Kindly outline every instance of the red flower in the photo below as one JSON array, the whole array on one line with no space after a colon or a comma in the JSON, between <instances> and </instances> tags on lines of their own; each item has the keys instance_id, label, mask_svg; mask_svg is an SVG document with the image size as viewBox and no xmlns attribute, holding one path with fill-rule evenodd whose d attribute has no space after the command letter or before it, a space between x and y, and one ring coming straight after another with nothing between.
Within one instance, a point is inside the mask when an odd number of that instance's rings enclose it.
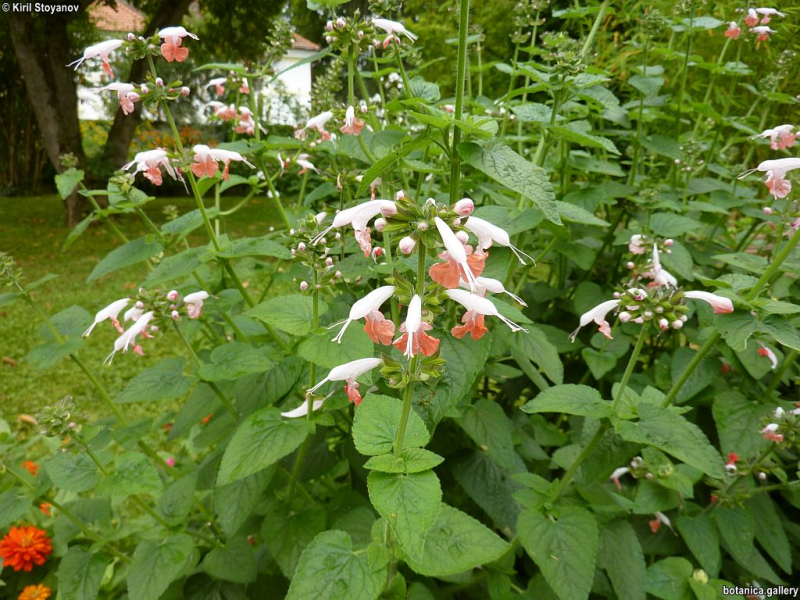
<instances>
[{"instance_id":1,"label":"red flower","mask_svg":"<svg viewBox=\"0 0 800 600\"><path fill-rule=\"evenodd\" d=\"M52 505L46 502L42 502L39 507L41 512L50 518L51 514L50 510Z\"/></svg>"},{"instance_id":2,"label":"red flower","mask_svg":"<svg viewBox=\"0 0 800 600\"><path fill-rule=\"evenodd\" d=\"M23 570L27 572L31 571L34 565L44 565L47 556L52 552L51 542L46 532L34 526L12 527L8 534L0 541L0 556L3 560L4 567L11 567L16 571Z\"/></svg>"},{"instance_id":3,"label":"red flower","mask_svg":"<svg viewBox=\"0 0 800 600\"><path fill-rule=\"evenodd\" d=\"M467 311L463 316L461 321L464 325L452 327L451 334L455 337L459 339L463 338L468 332L471 336L476 341L489 331L484 324L485 316L475 311Z\"/></svg>"},{"instance_id":4,"label":"red flower","mask_svg":"<svg viewBox=\"0 0 800 600\"><path fill-rule=\"evenodd\" d=\"M25 461L20 465L24 468L34 477L38 476L39 465L32 461Z\"/></svg>"},{"instance_id":5,"label":"red flower","mask_svg":"<svg viewBox=\"0 0 800 600\"><path fill-rule=\"evenodd\" d=\"M438 256L447 262L439 263L432 266L429 271L430 277L439 284L448 289L458 288L461 280L468 281L463 267L449 256L447 252L443 252ZM470 246L465 247L467 255L467 264L475 277L479 277L485 268L485 263L488 253L475 254Z\"/></svg>"}]
</instances>

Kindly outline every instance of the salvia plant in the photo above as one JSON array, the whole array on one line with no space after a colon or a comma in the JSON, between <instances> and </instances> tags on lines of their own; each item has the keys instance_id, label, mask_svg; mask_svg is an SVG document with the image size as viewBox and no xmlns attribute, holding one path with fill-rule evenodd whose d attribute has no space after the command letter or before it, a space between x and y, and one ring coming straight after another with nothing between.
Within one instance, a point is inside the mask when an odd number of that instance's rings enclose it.
<instances>
[{"instance_id":1,"label":"salvia plant","mask_svg":"<svg viewBox=\"0 0 800 600\"><path fill-rule=\"evenodd\" d=\"M798 569L800 404L796 388L799 213L792 191L796 127L777 117L795 104L796 61L777 42L797 11L692 1L616 12L610 1L558 8L540 0L521 0L509 8L514 55L483 64L482 30L470 23L470 0L459 0L452 27L458 38L453 91L421 77L425 41L398 1L374 0L366 13L337 13L338 0L313 6L329 14L310 114L289 138L270 134L260 90L278 76L277 63L291 43L289 24L278 20L262 64L209 64L206 88L195 90L158 76L163 60L192 69L193 33L179 26L90 46L71 67L103 70L109 82L97 92L115 94L126 115L140 102L170 126L171 143L137 152L101 189L89 189L70 156L56 182L64 198L77 189L93 210L68 237L69 246L94 222L113 231L120 245L95 266L89 281L141 264L143 277L130 289L105 289L95 305L51 313L40 292L52 277L30 283L11 255L0 254L1 302L24 302L41 325L42 341L27 358L42 371L70 360L108 410L94 415L69 391L13 426L0 421L3 594L24 599L288 598L294 600L593 598L646 599L793 597ZM228 143L184 145L172 110L198 95ZM257 198L269 198L277 219L252 238L227 234L225 219ZM154 222L142 182L158 186L173 178L197 204L186 214L167 206L163 223ZM113 54L146 61L150 72L141 83L115 80ZM486 68L507 78L507 93L493 99L482 94ZM81 350L113 332L104 363L86 361ZM119 391L106 388L106 370L137 371ZM117 225L122 218L139 219L148 233L130 240ZM169 349L161 361L150 359L153 348ZM765 51L773 70L756 70ZM736 95L752 104L743 115Z\"/></svg>"}]
</instances>

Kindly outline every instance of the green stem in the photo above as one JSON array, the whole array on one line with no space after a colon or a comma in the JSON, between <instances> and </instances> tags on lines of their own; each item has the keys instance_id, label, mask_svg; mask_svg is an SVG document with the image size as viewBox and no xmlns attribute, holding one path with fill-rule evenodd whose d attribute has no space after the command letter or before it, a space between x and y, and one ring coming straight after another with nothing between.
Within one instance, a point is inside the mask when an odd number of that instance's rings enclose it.
<instances>
[{"instance_id":1,"label":"green stem","mask_svg":"<svg viewBox=\"0 0 800 600\"><path fill-rule=\"evenodd\" d=\"M456 79L454 120L462 121L467 53L467 38L469 23L469 0L460 0L459 15L459 28L458 57ZM458 200L461 174L460 163L460 155L457 149L461 139L461 130L454 123L452 140L450 184L450 201L452 205Z\"/></svg>"},{"instance_id":2,"label":"green stem","mask_svg":"<svg viewBox=\"0 0 800 600\"><path fill-rule=\"evenodd\" d=\"M605 18L605 14L610 3L610 0L604 0L604 1L599 10L589 34L585 41L581 51L581 56L584 60L587 57L593 46L595 37L596 37L603 20Z\"/></svg>"},{"instance_id":3,"label":"green stem","mask_svg":"<svg viewBox=\"0 0 800 600\"><path fill-rule=\"evenodd\" d=\"M678 104L675 122L676 139L680 137L682 108L688 72L688 64L691 51L692 39L691 28L687 33L686 51L685 51L680 89L678 99ZM692 0L690 2L690 13L689 17L690 27L693 26L695 11L695 2Z\"/></svg>"},{"instance_id":4,"label":"green stem","mask_svg":"<svg viewBox=\"0 0 800 600\"><path fill-rule=\"evenodd\" d=\"M632 354L630 358L622 379L612 407L612 413L616 415L620 400L623 396L628 384L630 378L637 362L650 328L649 322L642 325L642 327Z\"/></svg>"},{"instance_id":5,"label":"green stem","mask_svg":"<svg viewBox=\"0 0 800 600\"><path fill-rule=\"evenodd\" d=\"M643 131L643 121L644 93L640 93L640 99L638 111L637 126L637 143L635 144L634 153L628 180L628 185L633 185L638 169L638 164L641 151L641 143ZM648 57L650 38L648 35L645 39L643 55L643 63L644 75L647 76L648 64Z\"/></svg>"}]
</instances>

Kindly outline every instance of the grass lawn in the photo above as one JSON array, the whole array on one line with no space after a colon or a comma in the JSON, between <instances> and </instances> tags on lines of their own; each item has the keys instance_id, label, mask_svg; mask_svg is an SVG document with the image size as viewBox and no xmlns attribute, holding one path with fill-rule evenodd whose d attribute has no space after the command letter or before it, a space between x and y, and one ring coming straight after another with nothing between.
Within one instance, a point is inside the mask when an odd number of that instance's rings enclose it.
<instances>
[{"instance_id":1,"label":"grass lawn","mask_svg":"<svg viewBox=\"0 0 800 600\"><path fill-rule=\"evenodd\" d=\"M95 223L67 250L61 249L69 231L64 225L64 214L60 199L56 196L0 198L0 249L13 255L23 270L26 282L30 283L51 272L59 276L33 292L34 298L46 313L53 315L77 303L92 314L114 300L129 295L146 273L146 266L141 264L113 273L91 283L86 283L87 276L102 258L121 243L103 223ZM68 357L47 371L39 371L24 359L29 351L41 342L40 325L29 307L20 302L0 309L0 416L10 422L21 413L32 413L68 394L73 396L82 412L97 416L107 413L94 389L76 365ZM111 367L101 365L112 348L116 333L106 322L97 328L79 353L83 361L98 377L114 397L133 376L162 357L176 354L172 343L150 343L146 345L147 361L130 353L116 357ZM248 206L228 218L225 224L228 232L236 236L257 236L267 231L270 225L277 222L276 210L267 198L254 198ZM146 213L158 224L164 222L163 208L167 205L176 205L182 214L196 207L191 197L160 198L147 205ZM131 240L145 234L145 227L135 216L119 217L116 224ZM223 198L223 207L231 206L239 199ZM198 235L190 244L206 243L205 235Z\"/></svg>"}]
</instances>

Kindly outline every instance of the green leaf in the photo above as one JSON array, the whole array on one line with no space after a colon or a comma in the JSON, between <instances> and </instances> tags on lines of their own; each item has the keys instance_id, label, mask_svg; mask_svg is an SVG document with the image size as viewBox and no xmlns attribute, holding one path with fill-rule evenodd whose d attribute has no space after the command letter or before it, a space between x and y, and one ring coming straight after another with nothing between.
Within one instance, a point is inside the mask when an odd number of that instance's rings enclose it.
<instances>
[{"instance_id":1,"label":"green leaf","mask_svg":"<svg viewBox=\"0 0 800 600\"><path fill-rule=\"evenodd\" d=\"M409 474L390 474L371 471L367 481L370 500L380 515L386 519L410 560L415 561L421 559L426 540L426 535L435 522L439 513L442 494L439 479L433 471Z\"/></svg>"},{"instance_id":2,"label":"green leaf","mask_svg":"<svg viewBox=\"0 0 800 600\"><path fill-rule=\"evenodd\" d=\"M584 600L588 597L594 577L598 543L598 529L594 517L587 511L581 508L569 507L560 511L559 518L549 517L530 509L523 510L519 517L518 528L518 535L525 549L540 569L550 587L554 590L561 600Z\"/></svg>"},{"instance_id":3,"label":"green leaf","mask_svg":"<svg viewBox=\"0 0 800 600\"><path fill-rule=\"evenodd\" d=\"M522 122L528 122L549 123L552 117L552 109L546 105L538 103L528 103L514 106L510 109L516 114L518 120ZM563 119L562 116L557 118Z\"/></svg>"},{"instance_id":4,"label":"green leaf","mask_svg":"<svg viewBox=\"0 0 800 600\"><path fill-rule=\"evenodd\" d=\"M524 412L531 413L555 412L597 418L609 417L612 412L612 403L603 400L599 392L593 388L584 385L570 384L565 384L549 388L541 392L534 398L521 407Z\"/></svg>"},{"instance_id":5,"label":"green leaf","mask_svg":"<svg viewBox=\"0 0 800 600\"><path fill-rule=\"evenodd\" d=\"M200 377L207 381L216 381L236 379L247 375L266 372L274 365L266 354L267 348L257 349L250 345L240 342L231 342L214 348L210 356L211 362L203 365L200 370Z\"/></svg>"},{"instance_id":6,"label":"green leaf","mask_svg":"<svg viewBox=\"0 0 800 600\"><path fill-rule=\"evenodd\" d=\"M80 350L83 345L83 340L79 337L74 337L67 340L62 344L56 342L52 342L41 344L31 349L26 358L37 370L46 370L53 366L66 357Z\"/></svg>"},{"instance_id":7,"label":"green leaf","mask_svg":"<svg viewBox=\"0 0 800 600\"><path fill-rule=\"evenodd\" d=\"M519 193L534 203L544 214L547 219L556 224L561 224L554 192L546 172L533 164L502 143L488 143L482 147L474 143L468 142L459 145L458 150L465 162L512 190Z\"/></svg>"},{"instance_id":8,"label":"green leaf","mask_svg":"<svg viewBox=\"0 0 800 600\"><path fill-rule=\"evenodd\" d=\"M59 597L63 600L92 600L96 598L100 589L106 569L111 560L103 554L89 551L80 546L72 546L65 556L61 559L57 573Z\"/></svg>"},{"instance_id":9,"label":"green leaf","mask_svg":"<svg viewBox=\"0 0 800 600\"><path fill-rule=\"evenodd\" d=\"M559 125L553 125L549 127L550 132L569 142L575 143L585 147L590 147L602 149L616 155L620 154L613 142L607 138L591 134L576 127L573 122L563 126Z\"/></svg>"},{"instance_id":10,"label":"green leaf","mask_svg":"<svg viewBox=\"0 0 800 600\"><path fill-rule=\"evenodd\" d=\"M719 505L712 514L712 518L718 527L722 538L726 543L728 550L733 558L745 568L749 567L748 560L754 547L755 532L757 525L753 514L748 510L739 506L731 508Z\"/></svg>"},{"instance_id":11,"label":"green leaf","mask_svg":"<svg viewBox=\"0 0 800 600\"><path fill-rule=\"evenodd\" d=\"M690 600L694 597L690 594L688 581L693 573L693 566L687 559L678 557L669 557L652 564L647 570L647 584L646 589L648 593L663 600Z\"/></svg>"},{"instance_id":12,"label":"green leaf","mask_svg":"<svg viewBox=\"0 0 800 600\"><path fill-rule=\"evenodd\" d=\"M581 348L581 356L586 363L595 379L599 380L610 371L614 369L618 361L617 357L610 352L602 352L589 347Z\"/></svg>"},{"instance_id":13,"label":"green leaf","mask_svg":"<svg viewBox=\"0 0 800 600\"><path fill-rule=\"evenodd\" d=\"M255 507L261 495L275 474L275 467L265 469L227 485L216 486L213 491L213 503L220 525L227 536L233 536L245 522Z\"/></svg>"},{"instance_id":14,"label":"green leaf","mask_svg":"<svg viewBox=\"0 0 800 600\"><path fill-rule=\"evenodd\" d=\"M768 265L767 259L761 256L742 252L737 253L732 253L715 255L712 258L737 268L760 275L765 271Z\"/></svg>"},{"instance_id":15,"label":"green leaf","mask_svg":"<svg viewBox=\"0 0 800 600\"><path fill-rule=\"evenodd\" d=\"M605 526L601 531L598 548L597 562L599 567L604 569L607 573L619 600L645 600L646 565L643 550L634 530L628 521L616 520Z\"/></svg>"},{"instance_id":16,"label":"green leaf","mask_svg":"<svg viewBox=\"0 0 800 600\"><path fill-rule=\"evenodd\" d=\"M579 206L566 202L556 201L559 214L564 221L585 225L589 225L603 227L607 227L611 224L596 216L587 210Z\"/></svg>"},{"instance_id":17,"label":"green leaf","mask_svg":"<svg viewBox=\"0 0 800 600\"><path fill-rule=\"evenodd\" d=\"M232 259L251 256L268 256L283 259L291 259L291 252L287 247L265 237L258 237L254 238L247 238L237 239L227 247L215 253L217 256L227 259Z\"/></svg>"},{"instance_id":18,"label":"green leaf","mask_svg":"<svg viewBox=\"0 0 800 600\"><path fill-rule=\"evenodd\" d=\"M392 453L371 457L364 465L364 469L379 471L385 473L416 473L432 469L443 462L444 458L434 453L422 448L405 448L400 457L395 457Z\"/></svg>"},{"instance_id":19,"label":"green leaf","mask_svg":"<svg viewBox=\"0 0 800 600\"><path fill-rule=\"evenodd\" d=\"M352 432L353 440L357 450L363 455L372 456L386 454L392 451L399 426L402 409L402 401L392 397L377 394L369 393L355 412ZM402 446L406 448L423 447L429 442L430 435L422 419L412 410L409 415Z\"/></svg>"},{"instance_id":20,"label":"green leaf","mask_svg":"<svg viewBox=\"0 0 800 600\"><path fill-rule=\"evenodd\" d=\"M182 398L190 391L193 385L193 380L182 373L186 362L184 358L167 358L136 376L115 399L115 403L160 402Z\"/></svg>"},{"instance_id":21,"label":"green leaf","mask_svg":"<svg viewBox=\"0 0 800 600\"><path fill-rule=\"evenodd\" d=\"M651 216L651 230L658 235L665 237L678 237L699 229L702 224L697 220L672 213L656 213Z\"/></svg>"},{"instance_id":22,"label":"green leaf","mask_svg":"<svg viewBox=\"0 0 800 600\"><path fill-rule=\"evenodd\" d=\"M229 538L224 548L213 548L205 557L200 567L212 578L244 584L255 582L257 575L256 562L253 548L245 536Z\"/></svg>"},{"instance_id":23,"label":"green leaf","mask_svg":"<svg viewBox=\"0 0 800 600\"><path fill-rule=\"evenodd\" d=\"M411 97L420 98L431 104L436 103L441 97L439 86L434 83L426 81L422 76L416 75L409 81L409 92Z\"/></svg>"},{"instance_id":24,"label":"green leaf","mask_svg":"<svg viewBox=\"0 0 800 600\"><path fill-rule=\"evenodd\" d=\"M510 545L477 520L453 507L442 504L437 520L425 537L424 549L419 559L409 558L409 565L415 572L430 577L447 577L461 573L496 560L505 553Z\"/></svg>"},{"instance_id":25,"label":"green leaf","mask_svg":"<svg viewBox=\"0 0 800 600\"><path fill-rule=\"evenodd\" d=\"M549 340L543 331L535 327L530 327L528 334L513 335L510 342L523 354L541 368L550 380L557 384L563 383L564 372L562 363L557 350Z\"/></svg>"},{"instance_id":26,"label":"green leaf","mask_svg":"<svg viewBox=\"0 0 800 600\"><path fill-rule=\"evenodd\" d=\"M374 354L374 346L368 335L360 327L350 326L345 333L340 344L331 341L332 333L328 331L317 335L309 335L300 343L297 349L297 354L300 358L318 365L326 369L331 369L341 364L361 358L370 357Z\"/></svg>"},{"instance_id":27,"label":"green leaf","mask_svg":"<svg viewBox=\"0 0 800 600\"><path fill-rule=\"evenodd\" d=\"M788 574L792 575L792 550L781 518L774 504L768 494L754 494L746 503L746 507L754 516L758 525L755 531L755 536L762 547L782 570Z\"/></svg>"},{"instance_id":28,"label":"green leaf","mask_svg":"<svg viewBox=\"0 0 800 600\"><path fill-rule=\"evenodd\" d=\"M261 303L249 310L246 314L288 333L294 335L303 336L311 332L313 320L313 301L311 297L298 294L275 297ZM319 316L324 315L327 311L327 303L319 301Z\"/></svg>"},{"instance_id":29,"label":"green leaf","mask_svg":"<svg viewBox=\"0 0 800 600\"><path fill-rule=\"evenodd\" d=\"M509 473L501 468L482 451L477 450L468 456L467 459L454 465L449 461L455 479L466 492L492 519L498 528L515 531L520 508L513 495L523 487L512 479Z\"/></svg>"},{"instance_id":30,"label":"green leaf","mask_svg":"<svg viewBox=\"0 0 800 600\"><path fill-rule=\"evenodd\" d=\"M55 181L58 192L62 199L65 199L73 193L75 189L84 179L84 171L75 168L71 168L55 176Z\"/></svg>"},{"instance_id":31,"label":"green leaf","mask_svg":"<svg viewBox=\"0 0 800 600\"><path fill-rule=\"evenodd\" d=\"M149 236L145 236L129 242L109 253L101 262L97 264L87 279L87 283L94 281L103 276L133 265L143 261L163 251L161 244L155 241L148 241Z\"/></svg>"},{"instance_id":32,"label":"green leaf","mask_svg":"<svg viewBox=\"0 0 800 600\"><path fill-rule=\"evenodd\" d=\"M198 472L195 471L184 476L170 484L159 499L156 508L157 512L171 525L176 526L181 524L186 521L191 510L197 485L198 477Z\"/></svg>"},{"instance_id":33,"label":"green leaf","mask_svg":"<svg viewBox=\"0 0 800 600\"><path fill-rule=\"evenodd\" d=\"M184 236L198 228L204 225L203 215L199 209L195 209L184 214L171 221L168 221L161 226L161 232L179 235ZM215 207L206 208L206 214L210 220L218 216L220 210Z\"/></svg>"},{"instance_id":34,"label":"green leaf","mask_svg":"<svg viewBox=\"0 0 800 600\"><path fill-rule=\"evenodd\" d=\"M721 479L725 477L725 470L723 462L719 454L710 443L702 430L687 420L677 412L671 409L640 403L638 408L640 420L636 422L626 421L617 421L614 425L618 434L625 440L653 446L673 456L713 477Z\"/></svg>"},{"instance_id":35,"label":"green leaf","mask_svg":"<svg viewBox=\"0 0 800 600\"><path fill-rule=\"evenodd\" d=\"M302 553L318 534L326 529L326 513L323 507L317 504L307 504L299 509L291 507L277 501L272 501L262 524L261 532L282 573L288 578L292 578L295 572Z\"/></svg>"},{"instance_id":36,"label":"green leaf","mask_svg":"<svg viewBox=\"0 0 800 600\"><path fill-rule=\"evenodd\" d=\"M91 213L77 224L70 232L62 247L62 251L68 249L85 231L93 221L95 217L94 213Z\"/></svg>"},{"instance_id":37,"label":"green leaf","mask_svg":"<svg viewBox=\"0 0 800 600\"><path fill-rule=\"evenodd\" d=\"M206 256L210 256L209 251L203 247L191 248L180 253L164 258L153 271L150 272L145 279L144 284L149 287L168 281L175 280L186 276L190 274L200 267Z\"/></svg>"},{"instance_id":38,"label":"green leaf","mask_svg":"<svg viewBox=\"0 0 800 600\"><path fill-rule=\"evenodd\" d=\"M59 453L44 464L47 474L56 486L70 492L81 493L92 489L99 483L101 476L97 466L87 454L78 454L74 455Z\"/></svg>"},{"instance_id":39,"label":"green leaf","mask_svg":"<svg viewBox=\"0 0 800 600\"><path fill-rule=\"evenodd\" d=\"M364 174L360 185L356 193L356 197L363 197L369 189L372 182L383 174L383 172L400 160L411 153L425 148L433 142L431 138L426 136L417 138L395 150L394 150L373 164Z\"/></svg>"},{"instance_id":40,"label":"green leaf","mask_svg":"<svg viewBox=\"0 0 800 600\"><path fill-rule=\"evenodd\" d=\"M486 399L479 399L475 404L465 407L457 422L470 438L500 466L512 473L526 471L524 464L515 451L511 434L512 424L500 406L496 403Z\"/></svg>"},{"instance_id":41,"label":"green leaf","mask_svg":"<svg viewBox=\"0 0 800 600\"><path fill-rule=\"evenodd\" d=\"M162 490L162 483L155 468L147 457L142 454L132 452L128 452L117 456L115 473L102 479L96 490L97 494L103 496L126 496L158 492Z\"/></svg>"},{"instance_id":42,"label":"green leaf","mask_svg":"<svg viewBox=\"0 0 800 600\"><path fill-rule=\"evenodd\" d=\"M302 554L285 600L376 600L380 594L386 577L384 570L371 565L367 554L353 552L351 538L346 532L335 530L330 530L318 535Z\"/></svg>"},{"instance_id":43,"label":"green leaf","mask_svg":"<svg viewBox=\"0 0 800 600\"><path fill-rule=\"evenodd\" d=\"M137 547L134 553L127 576L128 591L130 596L130 600L152 600L161 597L171 583L181 577L191 569L194 562L195 549L192 538L184 534L179 534L159 542L148 540L141 542Z\"/></svg>"},{"instance_id":44,"label":"green leaf","mask_svg":"<svg viewBox=\"0 0 800 600\"><path fill-rule=\"evenodd\" d=\"M628 81L630 85L640 92L646 97L653 97L657 95L660 88L664 85L665 81L664 77L654 76L643 76L638 74L631 77Z\"/></svg>"},{"instance_id":45,"label":"green leaf","mask_svg":"<svg viewBox=\"0 0 800 600\"><path fill-rule=\"evenodd\" d=\"M27 510L31 503L30 499L26 495L21 495L19 491L13 488L1 494L0 495L0 528L4 528L18 519L27 512Z\"/></svg>"},{"instance_id":46,"label":"green leaf","mask_svg":"<svg viewBox=\"0 0 800 600\"><path fill-rule=\"evenodd\" d=\"M283 419L278 410L272 407L268 407L254 413L245 419L237 428L223 456L217 481L217 485L225 485L253 474L264 469L295 450L306 438L309 433L309 427L306 419Z\"/></svg>"},{"instance_id":47,"label":"green leaf","mask_svg":"<svg viewBox=\"0 0 800 600\"><path fill-rule=\"evenodd\" d=\"M721 453L725 455L733 451L742 456L755 456L770 444L753 425L769 412L771 408L755 400L750 400L739 392L727 391L714 396L712 412L719 436Z\"/></svg>"},{"instance_id":48,"label":"green leaf","mask_svg":"<svg viewBox=\"0 0 800 600\"><path fill-rule=\"evenodd\" d=\"M719 533L716 527L709 517L702 513L694 517L679 516L675 522L678 531L683 538L686 544L703 569L713 577L717 576L721 567L721 559Z\"/></svg>"}]
</instances>

